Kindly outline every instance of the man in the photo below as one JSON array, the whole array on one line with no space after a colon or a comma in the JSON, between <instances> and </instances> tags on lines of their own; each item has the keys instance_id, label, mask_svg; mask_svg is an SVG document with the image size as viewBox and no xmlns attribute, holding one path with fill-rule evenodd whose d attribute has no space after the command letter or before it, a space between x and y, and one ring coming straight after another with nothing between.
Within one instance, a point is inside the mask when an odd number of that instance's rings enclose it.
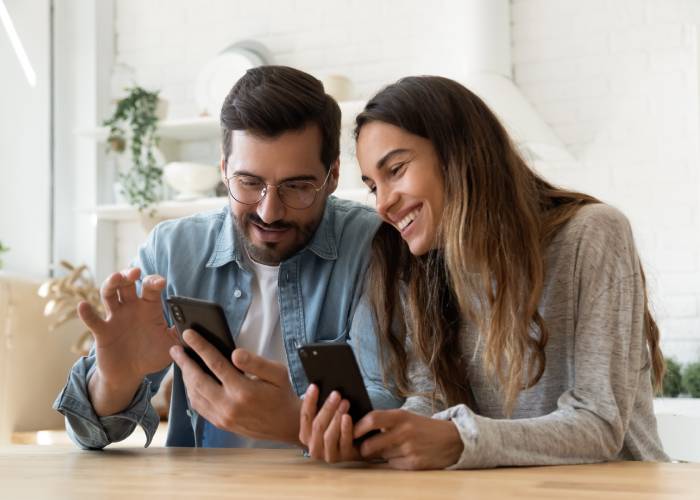
<instances>
[{"instance_id":1,"label":"man","mask_svg":"<svg viewBox=\"0 0 700 500\"><path fill-rule=\"evenodd\" d=\"M140 250L136 267L109 276L100 290L108 315L102 320L85 302L79 306L80 317L92 331L96 342L91 355L78 361L53 407L65 415L69 434L83 448L100 448L126 437L140 424L145 430L148 446L159 422L150 400L169 366L175 361L167 446L224 447L298 445L300 398L307 385L296 347L311 342L341 342L350 338L363 370L374 406L384 408L400 404L382 384L371 320L362 294L370 244L379 222L371 208L329 197L338 185L340 113L337 103L324 92L322 84L310 75L288 67L270 66L251 69L233 88L223 104L221 177L228 187L230 206L217 213L207 213L159 224ZM184 333L186 342L202 357L221 384L184 353L163 307L163 299L173 294L218 302L223 307L238 348L229 361L191 329Z\"/></svg>"}]
</instances>

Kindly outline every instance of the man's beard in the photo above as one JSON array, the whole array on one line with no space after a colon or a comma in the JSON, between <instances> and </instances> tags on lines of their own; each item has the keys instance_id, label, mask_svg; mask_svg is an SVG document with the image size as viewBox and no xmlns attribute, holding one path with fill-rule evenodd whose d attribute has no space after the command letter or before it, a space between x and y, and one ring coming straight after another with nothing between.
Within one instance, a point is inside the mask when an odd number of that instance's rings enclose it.
<instances>
[{"instance_id":1,"label":"man's beard","mask_svg":"<svg viewBox=\"0 0 700 500\"><path fill-rule=\"evenodd\" d=\"M256 262L266 265L277 265L303 248L311 239L318 225L320 219L315 220L303 226L292 222L284 221L277 221L271 224L265 224L256 213L248 213L243 216L241 221L235 215L233 218L236 229L241 238L249 257ZM281 229L292 230L296 236L296 241L292 242L292 246L284 251L279 248L279 243L273 242L267 243L263 242L262 246L253 244L249 236L250 228L252 223L264 229Z\"/></svg>"}]
</instances>

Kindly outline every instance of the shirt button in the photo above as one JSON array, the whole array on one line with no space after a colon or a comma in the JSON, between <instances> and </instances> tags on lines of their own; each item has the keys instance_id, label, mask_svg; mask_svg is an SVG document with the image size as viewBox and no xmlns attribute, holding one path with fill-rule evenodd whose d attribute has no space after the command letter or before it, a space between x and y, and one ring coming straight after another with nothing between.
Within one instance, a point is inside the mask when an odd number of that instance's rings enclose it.
<instances>
[{"instance_id":1,"label":"shirt button","mask_svg":"<svg viewBox=\"0 0 700 500\"><path fill-rule=\"evenodd\" d=\"M242 294L242 292L238 289L236 289L233 294L235 298L240 298Z\"/></svg>"}]
</instances>

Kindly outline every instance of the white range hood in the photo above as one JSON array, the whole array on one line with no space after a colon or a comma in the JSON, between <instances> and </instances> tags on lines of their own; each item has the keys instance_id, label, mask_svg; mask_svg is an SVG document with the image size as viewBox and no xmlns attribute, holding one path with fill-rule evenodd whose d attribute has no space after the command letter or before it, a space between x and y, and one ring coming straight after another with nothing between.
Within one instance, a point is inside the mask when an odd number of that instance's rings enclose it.
<instances>
[{"instance_id":1,"label":"white range hood","mask_svg":"<svg viewBox=\"0 0 700 500\"><path fill-rule=\"evenodd\" d=\"M466 76L463 82L469 89L481 97L498 116L526 157L536 165L559 162L569 162L575 160L562 142L538 114L532 105L516 86L512 78L510 23L510 0L464 0L466 9L465 32Z\"/></svg>"}]
</instances>

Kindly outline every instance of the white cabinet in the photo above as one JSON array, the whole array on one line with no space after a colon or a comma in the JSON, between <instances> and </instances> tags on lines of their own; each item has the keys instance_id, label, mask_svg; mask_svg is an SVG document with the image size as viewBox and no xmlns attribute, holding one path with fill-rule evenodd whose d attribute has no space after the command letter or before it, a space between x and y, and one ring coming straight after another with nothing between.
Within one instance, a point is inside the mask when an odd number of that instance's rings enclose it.
<instances>
[{"instance_id":1,"label":"white cabinet","mask_svg":"<svg viewBox=\"0 0 700 500\"><path fill-rule=\"evenodd\" d=\"M154 216L143 213L127 204L113 204L111 184L114 177L114 165L99 165L98 177L102 193L109 193L109 199L101 200L96 207L88 207L84 210L93 215L97 231L97 250L95 275L99 283L111 272L125 268L136 254L138 247L145 239L149 230L159 221L223 207L228 201L226 197L213 197L184 202L174 201L164 201L156 205ZM165 120L159 123L160 149L166 161L187 160L214 163L218 162L220 143L220 129L218 117L196 117L192 118ZM340 181L336 196L370 204L372 203L367 190L361 182L359 168L355 159L353 131L355 117L363 108L365 101L340 102L342 116ZM109 134L106 128L77 131L80 135L103 143ZM113 156L106 161L113 163L117 160Z\"/></svg>"}]
</instances>

